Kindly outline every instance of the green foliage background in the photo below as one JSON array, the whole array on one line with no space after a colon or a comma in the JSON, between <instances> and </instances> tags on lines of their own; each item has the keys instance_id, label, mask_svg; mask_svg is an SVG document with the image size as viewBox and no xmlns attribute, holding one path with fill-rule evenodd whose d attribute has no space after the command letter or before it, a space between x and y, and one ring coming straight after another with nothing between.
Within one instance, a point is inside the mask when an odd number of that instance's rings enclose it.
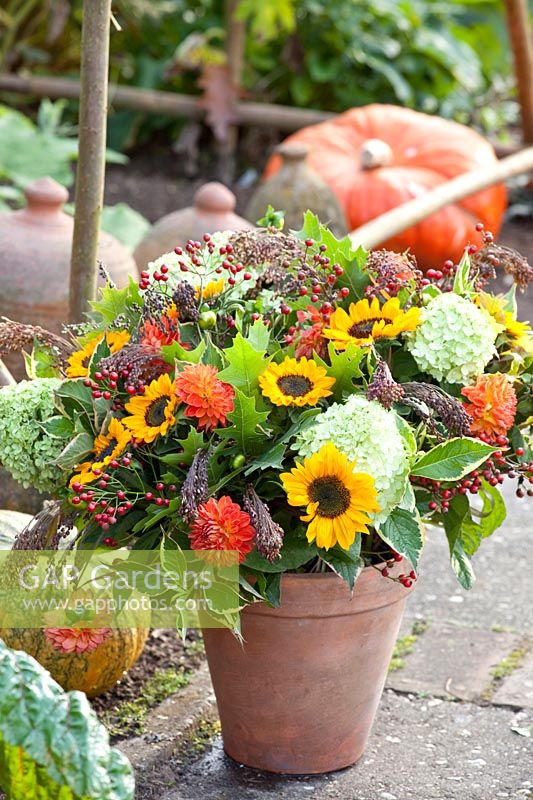
<instances>
[{"instance_id":1,"label":"green foliage background","mask_svg":"<svg viewBox=\"0 0 533 800\"><path fill-rule=\"evenodd\" d=\"M372 102L391 102L450 117L494 132L514 118L517 108L509 99L512 93L511 58L508 48L502 0L280 0L241 0L238 14L247 21L246 64L244 82L247 95L253 99L339 111ZM224 8L223 0L114 0L113 11L121 30L112 32L111 80L142 87L196 91L196 73L184 52L193 49L196 63L219 59L223 52ZM14 70L24 68L47 73L76 74L78 70L82 0L26 0L26 16L14 12L21 8L19 0L9 0L0 21L0 68ZM146 140L159 128L178 124L162 116L148 118L131 111L119 111L111 117L110 146L122 149L139 139ZM16 37L1 35L9 15L18 28Z\"/></svg>"}]
</instances>

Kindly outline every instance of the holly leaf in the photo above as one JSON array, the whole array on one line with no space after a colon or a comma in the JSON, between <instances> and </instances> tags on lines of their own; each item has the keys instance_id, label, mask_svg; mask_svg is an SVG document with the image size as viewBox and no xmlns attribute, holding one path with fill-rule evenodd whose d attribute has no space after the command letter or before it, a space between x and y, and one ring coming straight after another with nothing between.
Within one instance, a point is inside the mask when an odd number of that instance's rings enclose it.
<instances>
[{"instance_id":1,"label":"holly leaf","mask_svg":"<svg viewBox=\"0 0 533 800\"><path fill-rule=\"evenodd\" d=\"M425 536L421 520L417 510L412 511L397 507L390 515L378 528L379 535L391 548L406 557L416 571L421 552L424 544Z\"/></svg>"},{"instance_id":2,"label":"holly leaf","mask_svg":"<svg viewBox=\"0 0 533 800\"><path fill-rule=\"evenodd\" d=\"M255 397L249 397L237 389L235 393L234 410L227 415L228 420L233 424L226 428L219 430L219 437L235 439L240 452L246 455L254 455L264 447L267 437L266 433L257 430L258 426L263 424L269 416L269 411L257 411Z\"/></svg>"},{"instance_id":3,"label":"holly leaf","mask_svg":"<svg viewBox=\"0 0 533 800\"><path fill-rule=\"evenodd\" d=\"M248 396L258 389L258 378L265 370L270 360L266 355L265 349L258 349L239 333L235 338L231 347L228 348L223 352L229 365L218 374L219 379L228 383L235 388L243 389Z\"/></svg>"},{"instance_id":4,"label":"holly leaf","mask_svg":"<svg viewBox=\"0 0 533 800\"><path fill-rule=\"evenodd\" d=\"M416 461L411 470L411 475L442 481L454 481L460 479L486 461L497 448L472 439L457 438L449 440L434 447L429 452L425 453Z\"/></svg>"}]
</instances>

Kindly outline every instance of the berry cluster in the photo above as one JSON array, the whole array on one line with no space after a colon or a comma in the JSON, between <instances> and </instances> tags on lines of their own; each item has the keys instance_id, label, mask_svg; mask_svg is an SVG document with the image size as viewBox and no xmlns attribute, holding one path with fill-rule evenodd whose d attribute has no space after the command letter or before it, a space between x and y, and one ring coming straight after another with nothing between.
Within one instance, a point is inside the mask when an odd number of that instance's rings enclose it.
<instances>
[{"instance_id":1,"label":"berry cluster","mask_svg":"<svg viewBox=\"0 0 533 800\"><path fill-rule=\"evenodd\" d=\"M132 453L128 453L118 460L113 460L103 469L93 468L92 471L97 480L89 485L85 485L80 482L75 482L70 486L74 494L71 498L71 504L85 510L94 523L104 531L108 531L117 523L119 518L123 516L140 504L153 503L157 506L169 507L172 498L168 496L176 494L177 488L175 484L167 484L161 481L157 481L152 491L140 492L136 491L124 485L116 471L120 469L136 469ZM109 537L102 542L109 546L115 546L112 539Z\"/></svg>"},{"instance_id":2,"label":"berry cluster","mask_svg":"<svg viewBox=\"0 0 533 800\"><path fill-rule=\"evenodd\" d=\"M383 577L401 584L406 588L410 588L417 579L417 575L413 569L407 574L401 574L396 577L390 574L390 570L393 568L394 564L402 561L403 556L394 550L391 553L391 558L387 559L384 567L374 567L380 572Z\"/></svg>"}]
</instances>

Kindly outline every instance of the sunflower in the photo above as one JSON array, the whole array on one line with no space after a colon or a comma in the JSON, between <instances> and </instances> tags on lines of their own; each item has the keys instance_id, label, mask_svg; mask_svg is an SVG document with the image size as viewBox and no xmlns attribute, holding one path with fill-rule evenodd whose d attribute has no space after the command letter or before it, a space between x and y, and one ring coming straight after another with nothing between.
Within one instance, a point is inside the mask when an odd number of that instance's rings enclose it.
<instances>
[{"instance_id":1,"label":"sunflower","mask_svg":"<svg viewBox=\"0 0 533 800\"><path fill-rule=\"evenodd\" d=\"M368 533L368 526L372 521L369 515L380 510L373 477L365 473L354 472L355 462L350 462L332 443L328 443L302 463L296 462L296 467L280 476L290 506L306 506L307 514L301 517L302 521L309 523L307 530L307 538L310 543L315 539L318 546L327 549L332 547L338 542L342 548L347 549L352 545L358 532Z\"/></svg>"},{"instance_id":2,"label":"sunflower","mask_svg":"<svg viewBox=\"0 0 533 800\"><path fill-rule=\"evenodd\" d=\"M225 283L224 279L222 278L217 280L208 282L200 291L200 287L196 287L196 293L197 299L200 299L200 294L203 301L207 301L220 295L224 291Z\"/></svg>"},{"instance_id":3,"label":"sunflower","mask_svg":"<svg viewBox=\"0 0 533 800\"><path fill-rule=\"evenodd\" d=\"M334 341L335 349L344 351L350 344L363 345L370 345L373 341L383 338L395 338L402 332L415 330L420 321L420 309L414 307L406 311L401 310L399 298L395 297L386 301L381 308L377 297L370 302L366 299L350 304L348 312L339 307L330 317L329 328L324 329L323 336Z\"/></svg>"},{"instance_id":4,"label":"sunflower","mask_svg":"<svg viewBox=\"0 0 533 800\"><path fill-rule=\"evenodd\" d=\"M134 398L127 403L125 407L130 416L124 418L123 423L137 439L150 443L154 441L157 436L166 434L171 426L176 422L174 414L178 401L174 391L174 384L167 374L162 374L158 379L151 382L146 388L142 396Z\"/></svg>"},{"instance_id":5,"label":"sunflower","mask_svg":"<svg viewBox=\"0 0 533 800\"><path fill-rule=\"evenodd\" d=\"M90 339L80 350L73 353L69 358L66 372L67 378L87 377L89 370L89 363L97 347L104 340L104 334L98 334ZM125 331L112 331L105 334L106 341L111 352L114 353L123 348L128 342L130 338L129 332Z\"/></svg>"},{"instance_id":6,"label":"sunflower","mask_svg":"<svg viewBox=\"0 0 533 800\"><path fill-rule=\"evenodd\" d=\"M298 361L294 358L287 358L280 364L270 364L266 370L259 378L259 382L263 395L269 398L277 406L293 406L316 405L320 399L333 394L330 390L336 379L327 376L326 369L317 365L314 361L303 357Z\"/></svg>"},{"instance_id":7,"label":"sunflower","mask_svg":"<svg viewBox=\"0 0 533 800\"><path fill-rule=\"evenodd\" d=\"M77 482L84 485L97 479L98 475L94 473L94 470L101 470L123 453L126 449L132 438L131 433L124 426L120 420L112 417L106 434L101 434L95 439L93 451L95 456L94 462L85 462L80 467L80 472L71 478L70 485Z\"/></svg>"}]
</instances>

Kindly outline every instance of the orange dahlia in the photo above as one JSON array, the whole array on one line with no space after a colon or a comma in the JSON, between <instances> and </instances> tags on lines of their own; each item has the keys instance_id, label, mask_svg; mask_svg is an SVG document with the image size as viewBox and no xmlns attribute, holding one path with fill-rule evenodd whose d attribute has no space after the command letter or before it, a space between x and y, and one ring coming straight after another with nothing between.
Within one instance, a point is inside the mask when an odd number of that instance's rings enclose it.
<instances>
[{"instance_id":1,"label":"orange dahlia","mask_svg":"<svg viewBox=\"0 0 533 800\"><path fill-rule=\"evenodd\" d=\"M167 308L165 314L163 314L157 322L150 321L146 321L142 328L142 344L150 346L158 350L163 346L169 345L180 340L179 325L178 323L179 317L175 304L171 303Z\"/></svg>"},{"instance_id":2,"label":"orange dahlia","mask_svg":"<svg viewBox=\"0 0 533 800\"><path fill-rule=\"evenodd\" d=\"M111 628L47 628L44 632L46 637L53 646L53 647L66 653L81 653L94 651L99 646L107 639L111 632Z\"/></svg>"},{"instance_id":3,"label":"orange dahlia","mask_svg":"<svg viewBox=\"0 0 533 800\"><path fill-rule=\"evenodd\" d=\"M462 394L466 396L470 402L463 404L466 411L472 418L471 433L476 434L483 433L492 438L506 434L514 422L517 404L517 398L514 389L504 374L496 373L479 375L474 385L462 389Z\"/></svg>"},{"instance_id":4,"label":"orange dahlia","mask_svg":"<svg viewBox=\"0 0 533 800\"><path fill-rule=\"evenodd\" d=\"M175 377L176 396L186 405L185 415L189 417L196 417L198 421L198 428L208 431L227 423L227 414L233 410L235 394L233 388L216 377L218 371L216 367L202 364L194 364L187 367Z\"/></svg>"},{"instance_id":5,"label":"orange dahlia","mask_svg":"<svg viewBox=\"0 0 533 800\"><path fill-rule=\"evenodd\" d=\"M246 555L252 551L254 545L255 529L252 525L250 515L242 510L238 504L232 501L229 496L223 496L219 499L212 498L198 507L198 515L191 528L189 535L192 550L211 550L222 551L227 550L238 551L240 562L244 561Z\"/></svg>"}]
</instances>

